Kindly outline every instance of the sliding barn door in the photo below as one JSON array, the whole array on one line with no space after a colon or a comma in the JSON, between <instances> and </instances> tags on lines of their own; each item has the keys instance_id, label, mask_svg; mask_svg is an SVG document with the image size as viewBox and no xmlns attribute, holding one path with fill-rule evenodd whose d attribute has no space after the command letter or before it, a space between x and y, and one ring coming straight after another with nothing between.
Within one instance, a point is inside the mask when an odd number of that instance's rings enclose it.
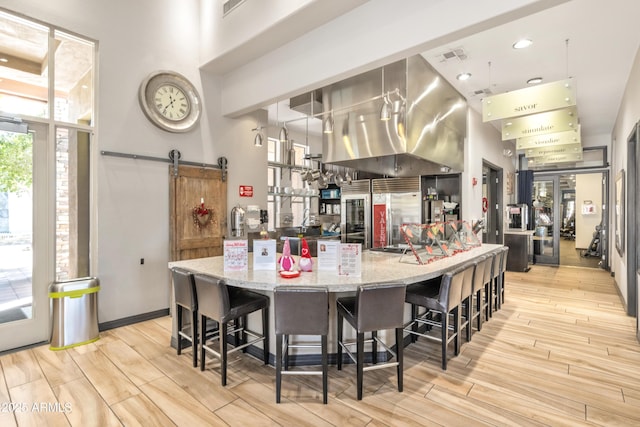
<instances>
[{"instance_id":1,"label":"sliding barn door","mask_svg":"<svg viewBox=\"0 0 640 427\"><path fill-rule=\"evenodd\" d=\"M222 171L218 169L190 166L179 166L176 177L172 165L169 169L170 193L170 199L171 261L223 255L223 240L226 230L227 211L226 207L227 193L226 182L222 180Z\"/></svg>"}]
</instances>

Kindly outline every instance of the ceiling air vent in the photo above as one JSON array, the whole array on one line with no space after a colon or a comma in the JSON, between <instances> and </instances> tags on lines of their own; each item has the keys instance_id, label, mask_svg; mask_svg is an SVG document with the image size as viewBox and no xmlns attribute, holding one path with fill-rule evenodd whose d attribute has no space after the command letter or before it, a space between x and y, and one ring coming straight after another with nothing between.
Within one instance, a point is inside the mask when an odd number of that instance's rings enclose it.
<instances>
[{"instance_id":1,"label":"ceiling air vent","mask_svg":"<svg viewBox=\"0 0 640 427\"><path fill-rule=\"evenodd\" d=\"M246 0L229 0L223 3L223 16L226 15L241 4Z\"/></svg>"},{"instance_id":2,"label":"ceiling air vent","mask_svg":"<svg viewBox=\"0 0 640 427\"><path fill-rule=\"evenodd\" d=\"M467 55L464 50L463 48L456 48L445 52L444 53L440 55L442 63L443 62L450 61L456 59L460 61L463 61L467 59Z\"/></svg>"},{"instance_id":3,"label":"ceiling air vent","mask_svg":"<svg viewBox=\"0 0 640 427\"><path fill-rule=\"evenodd\" d=\"M488 88L483 88L485 89L481 89L473 91L473 95L476 96L482 96L491 95L492 93L492 91Z\"/></svg>"}]
</instances>

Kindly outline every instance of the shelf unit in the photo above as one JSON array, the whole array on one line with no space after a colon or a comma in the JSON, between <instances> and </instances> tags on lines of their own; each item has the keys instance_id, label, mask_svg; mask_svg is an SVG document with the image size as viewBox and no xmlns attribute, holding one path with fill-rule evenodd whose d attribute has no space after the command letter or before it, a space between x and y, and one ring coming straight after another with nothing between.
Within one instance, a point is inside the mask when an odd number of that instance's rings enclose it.
<instances>
[{"instance_id":1,"label":"shelf unit","mask_svg":"<svg viewBox=\"0 0 640 427\"><path fill-rule=\"evenodd\" d=\"M336 184L331 184L325 189L321 189L319 199L319 214L326 217L329 216L338 218L332 222L340 222L340 214L341 190Z\"/></svg>"}]
</instances>

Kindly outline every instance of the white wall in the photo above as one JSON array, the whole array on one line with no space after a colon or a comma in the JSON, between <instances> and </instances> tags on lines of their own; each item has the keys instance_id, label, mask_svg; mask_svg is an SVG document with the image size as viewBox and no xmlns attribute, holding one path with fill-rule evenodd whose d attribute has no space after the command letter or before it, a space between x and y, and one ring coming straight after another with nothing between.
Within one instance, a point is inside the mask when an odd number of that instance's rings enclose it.
<instances>
[{"instance_id":1,"label":"white wall","mask_svg":"<svg viewBox=\"0 0 640 427\"><path fill-rule=\"evenodd\" d=\"M222 9L223 1L205 0L201 2L201 40L200 47L201 63L206 65L207 70L216 74L224 74L278 47L310 30L312 25L319 25L332 19L367 1L368 0L289 0L245 1L225 16Z\"/></svg>"},{"instance_id":2,"label":"white wall","mask_svg":"<svg viewBox=\"0 0 640 427\"><path fill-rule=\"evenodd\" d=\"M615 178L622 169L627 170L627 140L634 126L640 118L640 54L637 53L627 84L612 136L612 146L609 195L610 194L609 206L614 206L615 200ZM620 257L616 249L613 235L615 215L611 214L609 220L609 237L609 249L611 270L615 273L615 281L623 298L627 303L627 261L626 256ZM626 242L627 247L631 244L637 244L637 242ZM626 185L626 191L629 192L630 186ZM632 187L632 191L639 191ZM630 225L625 224L625 229Z\"/></svg>"},{"instance_id":3,"label":"white wall","mask_svg":"<svg viewBox=\"0 0 640 427\"><path fill-rule=\"evenodd\" d=\"M216 163L217 157L228 153L227 142L241 140L233 134L244 130L232 128L227 132L219 119L219 88L210 77L203 88L198 71L198 7L198 0L140 0L133 2L122 0L103 2L76 0L57 0L53 3L34 0L4 0L3 7L96 40L99 44L97 79L99 83L97 114L97 149L167 158L170 149L179 149L184 160ZM167 267L169 248L168 164L101 156L97 156L97 253L91 255L97 258L98 271L92 272L102 280L99 298L99 322L105 322L169 307L170 282ZM140 82L151 72L160 69L174 70L188 76L204 97L204 117L198 129L185 134L173 134L158 129L147 120L139 107L137 95ZM174 31L158 31L158 28L178 28ZM145 264L140 266L140 258L145 258ZM221 135L227 137L223 144Z\"/></svg>"},{"instance_id":4,"label":"white wall","mask_svg":"<svg viewBox=\"0 0 640 427\"><path fill-rule=\"evenodd\" d=\"M269 52L262 53L246 64L223 76L223 114L233 116L249 112L282 98L303 93L424 51L471 34L565 1L561 0L540 1L536 0L485 0L481 2L465 0L404 0L400 2L385 0L370 0L361 6ZM250 6L248 1L244 6Z\"/></svg>"},{"instance_id":5,"label":"white wall","mask_svg":"<svg viewBox=\"0 0 640 427\"><path fill-rule=\"evenodd\" d=\"M483 160L503 169L503 178L502 182L503 192L503 206L509 203L513 203L515 199L515 194L507 195L507 173L515 173L515 155L507 158L503 154L503 149L511 148L514 153L513 144L503 142L499 131L489 123L483 123L481 115L470 109L468 116L468 135L465 147L465 170L462 176L463 187L462 196L462 209L465 220L476 220L482 218L482 190ZM474 187L471 182L474 177L478 179L478 184Z\"/></svg>"},{"instance_id":6,"label":"white wall","mask_svg":"<svg viewBox=\"0 0 640 427\"><path fill-rule=\"evenodd\" d=\"M596 173L592 174L576 174L576 195L575 228L576 232L575 247L581 249L587 249L592 240L595 227L600 224L602 217L602 192L598 190L602 187L602 173ZM582 207L586 201L590 201L595 210L595 214L590 214L586 215L582 213Z\"/></svg>"}]
</instances>

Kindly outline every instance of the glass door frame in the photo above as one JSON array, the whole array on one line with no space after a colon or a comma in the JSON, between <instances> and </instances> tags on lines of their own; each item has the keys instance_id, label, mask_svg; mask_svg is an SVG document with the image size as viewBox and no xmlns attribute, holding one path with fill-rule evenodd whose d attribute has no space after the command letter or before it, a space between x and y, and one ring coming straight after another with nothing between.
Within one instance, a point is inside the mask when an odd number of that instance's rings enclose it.
<instances>
[{"instance_id":1,"label":"glass door frame","mask_svg":"<svg viewBox=\"0 0 640 427\"><path fill-rule=\"evenodd\" d=\"M559 176L558 174L551 175L534 173L534 178L533 182L546 181L551 181L553 185L553 200L552 223L553 225L551 239L552 237L552 255L533 255L536 263L555 265L559 265L559 249L560 229L559 225L561 221L560 203L561 199L560 193ZM544 241L541 241L541 245L544 245ZM535 231L535 223L534 225L534 233Z\"/></svg>"},{"instance_id":2,"label":"glass door frame","mask_svg":"<svg viewBox=\"0 0 640 427\"><path fill-rule=\"evenodd\" d=\"M564 169L552 172L538 172L534 171L534 182L546 180L547 181L554 179L554 207L553 218L554 224L560 224L562 219L560 210L561 196L561 192L559 182L561 175L571 174L575 175L601 173L603 181L602 186L602 193L603 206L599 207L602 209L602 223L603 231L601 235L602 255L602 268L609 270L609 253L608 249L609 231L609 170L606 168L575 168L573 169ZM554 227L554 253L558 258L555 263L550 260L554 257L545 257L535 256L535 260L545 264L560 265L559 254L560 227Z\"/></svg>"},{"instance_id":3,"label":"glass door frame","mask_svg":"<svg viewBox=\"0 0 640 427\"><path fill-rule=\"evenodd\" d=\"M33 176L32 207L33 213L32 246L33 261L32 274L32 318L0 324L0 352L34 344L48 341L50 337L50 305L48 295L48 286L55 275L54 255L55 251L54 240L51 231L55 226L55 216L51 214L55 209L55 171L53 165L55 145L50 143L53 133L51 127L47 124L39 122L27 122L29 126L29 132L33 137Z\"/></svg>"}]
</instances>

